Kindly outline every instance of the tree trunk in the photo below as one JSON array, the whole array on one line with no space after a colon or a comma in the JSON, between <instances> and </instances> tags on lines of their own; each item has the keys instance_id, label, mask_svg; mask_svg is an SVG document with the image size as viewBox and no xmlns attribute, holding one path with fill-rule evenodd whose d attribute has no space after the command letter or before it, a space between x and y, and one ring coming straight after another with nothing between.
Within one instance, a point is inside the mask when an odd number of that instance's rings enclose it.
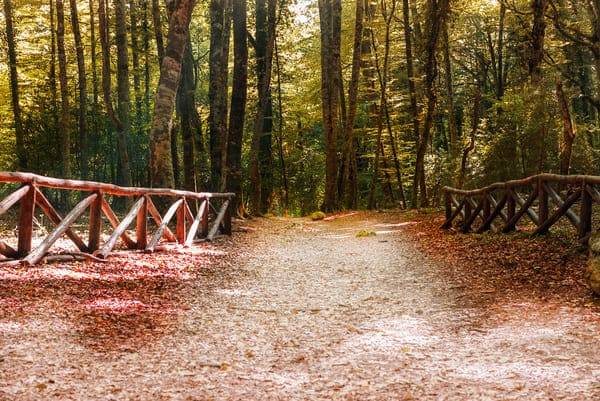
<instances>
[{"instance_id":1,"label":"tree trunk","mask_svg":"<svg viewBox=\"0 0 600 401\"><path fill-rule=\"evenodd\" d=\"M91 59L92 73L92 83L93 101L93 105L94 117L96 117L98 109L99 99L98 79L97 74L97 46L96 33L94 5L94 0L89 0L90 28Z\"/></svg>"},{"instance_id":2,"label":"tree trunk","mask_svg":"<svg viewBox=\"0 0 600 401\"><path fill-rule=\"evenodd\" d=\"M283 188L283 200L284 212L287 216L289 205L289 187L283 143L283 108L281 84L281 70L277 39L275 38L274 48L275 52L275 62L277 73L277 87L278 117L278 150Z\"/></svg>"},{"instance_id":3,"label":"tree trunk","mask_svg":"<svg viewBox=\"0 0 600 401\"><path fill-rule=\"evenodd\" d=\"M478 80L475 94L473 102L473 112L471 120L471 131L469 144L463 149L458 184L457 183L458 188L463 188L465 183L468 158L470 152L474 150L475 146L475 140L481 116L482 87L482 83Z\"/></svg>"},{"instance_id":4,"label":"tree trunk","mask_svg":"<svg viewBox=\"0 0 600 401\"><path fill-rule=\"evenodd\" d=\"M60 86L61 108L60 120L61 156L62 178L71 178L70 151L71 146L70 139L70 112L68 88L67 75L67 63L64 40L65 32L65 28L64 5L63 0L56 0L57 14L57 46L59 66L59 80Z\"/></svg>"},{"instance_id":5,"label":"tree trunk","mask_svg":"<svg viewBox=\"0 0 600 401\"><path fill-rule=\"evenodd\" d=\"M172 121L170 129L170 137L171 157L173 176L173 182L172 187L178 188L180 184L180 169L179 156L178 147L179 149L178 140L179 128L177 120Z\"/></svg>"},{"instance_id":6,"label":"tree trunk","mask_svg":"<svg viewBox=\"0 0 600 401\"><path fill-rule=\"evenodd\" d=\"M531 46L530 57L528 61L529 71L532 87L540 92L536 95L536 101L534 113L536 117L538 145L539 149L537 173L542 173L544 169L546 154L546 139L548 128L546 120L547 115L545 102L546 94L545 87L542 82L543 77L541 69L544 55L544 47L546 23L545 22L545 13L548 6L548 0L533 0L531 3L533 18L533 22L531 36Z\"/></svg>"},{"instance_id":7,"label":"tree trunk","mask_svg":"<svg viewBox=\"0 0 600 401\"><path fill-rule=\"evenodd\" d=\"M150 62L149 58L150 48L150 33L148 17L148 0L141 0L142 8L142 31L144 59L144 115L145 113L144 122L149 118L150 112Z\"/></svg>"},{"instance_id":8,"label":"tree trunk","mask_svg":"<svg viewBox=\"0 0 600 401\"><path fill-rule=\"evenodd\" d=\"M130 123L129 119L130 107L129 62L128 57L127 25L126 21L125 0L114 0L116 35L117 57L117 88L118 116L120 124L117 130L117 137L118 147L124 150L118 153L122 156L120 159L120 170L118 173L118 180L121 185L126 186L131 186L131 174L128 153L128 137L130 133Z\"/></svg>"},{"instance_id":9,"label":"tree trunk","mask_svg":"<svg viewBox=\"0 0 600 401\"><path fill-rule=\"evenodd\" d=\"M496 90L496 96L498 100L501 100L504 95L504 53L504 24L506 12L506 5L504 1L500 1L499 20L498 38L497 51L497 67Z\"/></svg>"},{"instance_id":10,"label":"tree trunk","mask_svg":"<svg viewBox=\"0 0 600 401\"><path fill-rule=\"evenodd\" d=\"M418 140L414 179L413 182L413 191L420 190L420 206L424 207L428 207L428 200L424 165L424 161L432 125L437 97L434 85L437 75L437 66L436 55L440 33L440 28L447 16L449 7L449 0L428 0L427 21L427 35L425 47L426 62L425 63L425 94L427 101L424 124L419 136ZM416 201L414 193L412 199Z\"/></svg>"},{"instance_id":11,"label":"tree trunk","mask_svg":"<svg viewBox=\"0 0 600 401\"><path fill-rule=\"evenodd\" d=\"M236 196L233 200L233 210L237 210L241 197L241 182L242 178L241 161L247 94L248 66L248 54L247 31L246 23L247 19L246 0L233 0L233 20L234 54L233 84L231 100L231 110L229 118L229 129L227 147L227 162L225 184L227 190L236 194Z\"/></svg>"},{"instance_id":12,"label":"tree trunk","mask_svg":"<svg viewBox=\"0 0 600 401\"><path fill-rule=\"evenodd\" d=\"M155 36L155 40L159 62L162 67L162 63L164 56L164 46L163 39L162 26L160 13L159 0L152 0L152 14Z\"/></svg>"},{"instance_id":13,"label":"tree trunk","mask_svg":"<svg viewBox=\"0 0 600 401\"><path fill-rule=\"evenodd\" d=\"M179 85L183 57L188 37L190 20L195 0L180 0L170 17L167 41L167 46L161 67L161 72L156 96L152 126L150 133L150 165L152 185L156 187L171 187L173 183L173 172L170 154L170 129L172 122L172 116L175 106L177 89Z\"/></svg>"},{"instance_id":14,"label":"tree trunk","mask_svg":"<svg viewBox=\"0 0 600 401\"><path fill-rule=\"evenodd\" d=\"M51 41L49 75L48 77L52 103L54 121L54 126L55 130L58 130L59 123L58 116L58 95L56 73L56 34L54 18L55 14L54 0L50 0L50 19ZM60 142L60 138L57 138L58 142Z\"/></svg>"},{"instance_id":15,"label":"tree trunk","mask_svg":"<svg viewBox=\"0 0 600 401\"><path fill-rule=\"evenodd\" d=\"M250 177L252 188L250 199L252 213L259 215L265 212L265 207L268 203L266 188L273 184L263 182L264 170L267 166L271 156L269 144L271 139L272 123L271 119L272 113L271 93L270 89L275 32L276 0L269 0L267 5L264 0L256 0L256 44L255 51L257 60L256 65L258 97L258 105L254 123L250 172ZM267 138L261 138L266 132L270 136Z\"/></svg>"},{"instance_id":16,"label":"tree trunk","mask_svg":"<svg viewBox=\"0 0 600 401\"><path fill-rule=\"evenodd\" d=\"M356 0L354 36L351 77L348 89L348 109L345 127L344 128L344 167L342 183L342 191L341 195L345 200L346 208L355 208L357 201L355 197L355 193L352 188L351 177L358 172L352 170L354 166L353 160L355 153L354 140L354 127L356 116L358 93L362 52L362 44L364 20L364 0Z\"/></svg>"},{"instance_id":17,"label":"tree trunk","mask_svg":"<svg viewBox=\"0 0 600 401\"><path fill-rule=\"evenodd\" d=\"M391 6L389 12L387 9L386 0L381 1L382 14L385 22L385 38L383 64L382 69L380 66L376 40L373 30L371 30L371 36L373 51L375 59L375 66L378 74L380 87L380 95L377 119L377 145L375 155L374 168L370 184L368 199L368 209L373 209L375 206L375 189L378 178L381 153L383 152L383 144L382 137L384 121L384 117L387 109L387 85L389 65L389 52L391 24L394 17L396 2L395 0L391 0ZM402 182L400 173L397 170L400 187Z\"/></svg>"},{"instance_id":18,"label":"tree trunk","mask_svg":"<svg viewBox=\"0 0 600 401\"><path fill-rule=\"evenodd\" d=\"M136 1L138 0L130 0L129 4L130 6L130 25L131 47L133 76L135 103L135 113L136 119L135 123L136 127L141 124L142 98L140 89L141 85L140 72L138 30L138 24L139 16Z\"/></svg>"},{"instance_id":19,"label":"tree trunk","mask_svg":"<svg viewBox=\"0 0 600 401\"><path fill-rule=\"evenodd\" d=\"M88 177L88 144L86 120L87 110L87 93L85 61L82 41L76 0L70 0L71 22L75 45L78 70L79 102L78 109L78 122L79 138L81 178L85 181Z\"/></svg>"},{"instance_id":20,"label":"tree trunk","mask_svg":"<svg viewBox=\"0 0 600 401\"><path fill-rule=\"evenodd\" d=\"M454 96L454 89L452 69L451 54L449 39L449 24L446 19L442 32L444 60L444 66L446 89L446 98L448 113L448 122L449 138L448 149L453 167L457 155L458 145L458 134L455 111Z\"/></svg>"},{"instance_id":21,"label":"tree trunk","mask_svg":"<svg viewBox=\"0 0 600 401\"><path fill-rule=\"evenodd\" d=\"M410 103L410 109L412 120L412 125L415 142L418 148L420 131L419 112L417 97L416 86L415 82L416 80L413 61L413 57L412 36L410 20L410 9L409 0L403 0L403 15L404 35L408 83ZM412 207L417 207L418 187L416 182L413 183L411 202ZM416 17L414 14L413 19Z\"/></svg>"},{"instance_id":22,"label":"tree trunk","mask_svg":"<svg viewBox=\"0 0 600 401\"><path fill-rule=\"evenodd\" d=\"M183 158L184 176L183 185L186 190L196 191L194 135L194 123L196 103L195 98L196 81L193 62L194 63L189 33L186 47L182 64L181 80L179 86L178 95L179 110L183 152Z\"/></svg>"},{"instance_id":23,"label":"tree trunk","mask_svg":"<svg viewBox=\"0 0 600 401\"><path fill-rule=\"evenodd\" d=\"M97 69L97 50L96 25L94 7L94 0L89 0L90 30L91 56L92 82L92 121L87 141L89 154L95 155L97 151L97 147L98 139L100 136L99 130L101 125L99 115L99 87ZM90 176L94 179L98 179L98 173L96 169L95 172Z\"/></svg>"},{"instance_id":24,"label":"tree trunk","mask_svg":"<svg viewBox=\"0 0 600 401\"><path fill-rule=\"evenodd\" d=\"M325 196L322 209L329 212L336 208L336 194L337 150L338 110L339 91L336 85L336 66L334 53L339 53L333 46L337 42L335 36L339 35L339 31L334 34L338 10L334 8L334 0L319 0L319 5L321 49L321 90L323 123L326 151L325 182Z\"/></svg>"},{"instance_id":25,"label":"tree trunk","mask_svg":"<svg viewBox=\"0 0 600 401\"><path fill-rule=\"evenodd\" d=\"M13 27L12 4L12 0L4 0L4 9L6 29L6 34L8 49L8 60L10 80L11 98L13 113L15 129L16 148L17 162L19 170L26 170L28 164L27 159L27 155L24 143L24 131L21 118L21 114L17 66L16 47Z\"/></svg>"},{"instance_id":26,"label":"tree trunk","mask_svg":"<svg viewBox=\"0 0 600 401\"><path fill-rule=\"evenodd\" d=\"M569 175L573 143L576 135L576 132L569 108L569 104L566 96L564 92L562 83L559 79L556 84L556 95L560 107L563 126L563 136L560 148L560 175Z\"/></svg>"},{"instance_id":27,"label":"tree trunk","mask_svg":"<svg viewBox=\"0 0 600 401\"><path fill-rule=\"evenodd\" d=\"M223 179L224 151L227 140L227 111L228 107L227 100L228 62L231 22L230 7L230 0L211 0L210 7L211 30L210 35L209 76L209 125L211 172L211 189L215 191L222 189Z\"/></svg>"}]
</instances>

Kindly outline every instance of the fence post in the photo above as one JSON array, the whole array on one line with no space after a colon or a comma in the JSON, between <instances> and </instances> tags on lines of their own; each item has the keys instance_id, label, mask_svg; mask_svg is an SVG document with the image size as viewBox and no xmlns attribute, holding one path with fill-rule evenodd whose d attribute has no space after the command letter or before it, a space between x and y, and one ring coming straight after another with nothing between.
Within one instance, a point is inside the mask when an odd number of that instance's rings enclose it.
<instances>
[{"instance_id":1,"label":"fence post","mask_svg":"<svg viewBox=\"0 0 600 401\"><path fill-rule=\"evenodd\" d=\"M232 212L231 214L232 203L230 198L228 198L229 202L227 209L225 210L225 214L223 220L223 234L227 235L231 235L232 233Z\"/></svg>"},{"instance_id":2,"label":"fence post","mask_svg":"<svg viewBox=\"0 0 600 401\"><path fill-rule=\"evenodd\" d=\"M176 221L176 232L177 242L180 244L185 244L186 234L186 201L184 196L180 205L177 210Z\"/></svg>"},{"instance_id":3,"label":"fence post","mask_svg":"<svg viewBox=\"0 0 600 401\"><path fill-rule=\"evenodd\" d=\"M515 216L516 210L516 202L514 194L512 188L508 188L506 192L507 198L507 222L513 220L511 219Z\"/></svg>"},{"instance_id":4,"label":"fence post","mask_svg":"<svg viewBox=\"0 0 600 401\"><path fill-rule=\"evenodd\" d=\"M587 183L586 185L585 179L582 184L581 193L580 217L579 234L579 239L583 241L587 244L587 242L589 239L588 235L592 232L592 207L593 203L592 198L587 188Z\"/></svg>"},{"instance_id":5,"label":"fence post","mask_svg":"<svg viewBox=\"0 0 600 401\"><path fill-rule=\"evenodd\" d=\"M485 222L490 217L491 211L491 206L487 192L484 192L482 200L483 204L482 212L483 214L483 221Z\"/></svg>"},{"instance_id":6,"label":"fence post","mask_svg":"<svg viewBox=\"0 0 600 401\"><path fill-rule=\"evenodd\" d=\"M544 182L540 177L537 184L538 188L538 204L539 202L538 212L539 218L538 227L545 223L548 218L549 213L548 204L548 193L545 187Z\"/></svg>"},{"instance_id":7,"label":"fence post","mask_svg":"<svg viewBox=\"0 0 600 401\"><path fill-rule=\"evenodd\" d=\"M90 219L89 226L88 247L88 251L92 253L99 249L102 225L102 221L101 217L102 215L103 193L100 191L96 191L97 197L93 202L90 207Z\"/></svg>"},{"instance_id":8,"label":"fence post","mask_svg":"<svg viewBox=\"0 0 600 401\"><path fill-rule=\"evenodd\" d=\"M19 257L27 256L31 250L32 246L33 223L33 219L35 207L35 198L36 190L35 185L31 183L28 191L20 201L20 211L18 231L18 246L17 250Z\"/></svg>"},{"instance_id":9,"label":"fence post","mask_svg":"<svg viewBox=\"0 0 600 401\"><path fill-rule=\"evenodd\" d=\"M148 204L148 197L144 195L142 204L137 213L136 224L136 233L137 249L145 249L147 246L147 226Z\"/></svg>"},{"instance_id":10,"label":"fence post","mask_svg":"<svg viewBox=\"0 0 600 401\"><path fill-rule=\"evenodd\" d=\"M468 196L465 196L464 213L464 219L462 223L462 230L463 232L467 232L469 231L468 222L470 221L472 212L472 207L469 199Z\"/></svg>"},{"instance_id":11,"label":"fence post","mask_svg":"<svg viewBox=\"0 0 600 401\"><path fill-rule=\"evenodd\" d=\"M445 212L446 222L447 222L451 219L452 215L452 201L451 194L449 191L445 190L444 191Z\"/></svg>"},{"instance_id":12,"label":"fence post","mask_svg":"<svg viewBox=\"0 0 600 401\"><path fill-rule=\"evenodd\" d=\"M208 236L209 230L209 222L210 202L210 198L206 197L208 198L203 199L206 201L206 205L204 209L203 208L203 212L201 220L201 235L204 239Z\"/></svg>"}]
</instances>

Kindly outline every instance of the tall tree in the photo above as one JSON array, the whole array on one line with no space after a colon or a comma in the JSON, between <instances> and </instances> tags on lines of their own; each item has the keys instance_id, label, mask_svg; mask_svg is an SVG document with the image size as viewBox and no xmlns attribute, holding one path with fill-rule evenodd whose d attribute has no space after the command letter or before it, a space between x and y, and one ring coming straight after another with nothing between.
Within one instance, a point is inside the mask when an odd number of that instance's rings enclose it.
<instances>
[{"instance_id":1,"label":"tall tree","mask_svg":"<svg viewBox=\"0 0 600 401\"><path fill-rule=\"evenodd\" d=\"M227 138L227 112L228 108L227 100L228 61L231 23L230 0L210 0L210 19L211 23L210 38L209 71L209 125L211 172L211 189L220 190L223 184L223 169Z\"/></svg>"},{"instance_id":2,"label":"tall tree","mask_svg":"<svg viewBox=\"0 0 600 401\"><path fill-rule=\"evenodd\" d=\"M251 198L252 211L256 214L261 214L267 212L272 186L272 176L271 172L272 164L271 144L272 138L272 113L271 80L275 37L276 17L276 0L256 0L256 46L255 44L258 103L253 132L250 177L252 185Z\"/></svg>"},{"instance_id":3,"label":"tall tree","mask_svg":"<svg viewBox=\"0 0 600 401\"><path fill-rule=\"evenodd\" d=\"M381 154L380 149L383 149L382 140L382 136L384 124L384 119L388 115L387 106L387 93L389 62L390 38L392 22L395 15L396 4L396 0L391 0L389 7L386 0L380 2L382 15L385 25L383 67L380 66L376 41L373 32L371 30L376 69L379 77L380 93L379 105L377 117L377 148L375 153L374 170L371 179L368 200L368 208L372 210L375 206L375 186L378 179L379 169L379 165ZM404 197L402 185L402 178L396 152L395 142L391 130L391 126L387 124L390 128L388 133L392 146L401 198Z\"/></svg>"},{"instance_id":4,"label":"tall tree","mask_svg":"<svg viewBox=\"0 0 600 401\"><path fill-rule=\"evenodd\" d=\"M79 21L77 5L77 0L70 0L70 4L71 22L76 52L78 79L79 96L78 115L78 124L79 138L80 162L81 176L84 180L88 178L88 148L87 125L86 119L87 113L87 94L86 73L84 53Z\"/></svg>"},{"instance_id":5,"label":"tall tree","mask_svg":"<svg viewBox=\"0 0 600 401\"><path fill-rule=\"evenodd\" d=\"M117 87L118 117L121 124L118 128L117 136L123 147L128 148L130 129L130 95L129 72L129 63L126 16L125 0L114 0L116 36L117 58ZM131 174L129 162L129 158L120 160L120 168L118 175L120 185L131 186Z\"/></svg>"},{"instance_id":6,"label":"tall tree","mask_svg":"<svg viewBox=\"0 0 600 401\"><path fill-rule=\"evenodd\" d=\"M19 92L19 83L17 71L17 62L15 38L13 26L13 8L11 0L4 0L4 9L6 29L6 35L8 47L8 60L10 80L11 98L14 120L16 145L18 168L21 170L27 170L27 156L24 141L24 131L21 116L21 112Z\"/></svg>"},{"instance_id":7,"label":"tall tree","mask_svg":"<svg viewBox=\"0 0 600 401\"><path fill-rule=\"evenodd\" d=\"M405 47L406 67L407 71L408 87L410 103L410 111L412 124L413 136L414 140L418 145L420 133L419 108L418 105L416 85L416 79L413 55L413 47L411 23L411 9L409 0L403 0L403 22ZM413 184L411 203L412 207L417 207L417 200L418 190L416 180ZM415 13L413 12L413 18L415 18Z\"/></svg>"},{"instance_id":8,"label":"tall tree","mask_svg":"<svg viewBox=\"0 0 600 401\"><path fill-rule=\"evenodd\" d=\"M93 101L93 105L94 117L98 109L99 95L98 85L97 70L97 48L95 19L94 4L94 0L89 0L90 29L91 60L92 74L92 85Z\"/></svg>"},{"instance_id":9,"label":"tall tree","mask_svg":"<svg viewBox=\"0 0 600 401\"><path fill-rule=\"evenodd\" d=\"M425 46L425 70L424 91L426 98L426 105L424 122L419 134L413 184L412 205L415 206L417 201L417 193L420 192L420 205L424 207L428 206L428 202L424 162L431 131L437 98L435 87L435 83L437 75L437 62L436 58L440 32L449 11L449 0L427 0L427 34Z\"/></svg>"},{"instance_id":10,"label":"tall tree","mask_svg":"<svg viewBox=\"0 0 600 401\"><path fill-rule=\"evenodd\" d=\"M170 129L172 122L172 116L176 102L176 94L180 79L183 57L188 40L189 26L195 0L179 0L169 18L169 29L167 39L167 45L162 63L158 88L155 101L153 119L150 134L150 160L151 182L154 187L171 187L173 183L173 172L170 151Z\"/></svg>"},{"instance_id":11,"label":"tall tree","mask_svg":"<svg viewBox=\"0 0 600 401\"><path fill-rule=\"evenodd\" d=\"M189 33L188 40L183 58L181 76L177 97L182 141L183 153L184 188L192 191L196 191L195 166L195 152L194 135L196 104L195 98L196 80L194 69L194 62Z\"/></svg>"},{"instance_id":12,"label":"tall tree","mask_svg":"<svg viewBox=\"0 0 600 401\"><path fill-rule=\"evenodd\" d=\"M536 97L534 116L538 116L533 123L537 126L533 127L537 132L538 150L537 173L541 173L544 169L546 158L546 139L548 131L548 125L546 122L545 87L542 83L543 78L542 71L542 64L544 56L544 46L546 31L546 26L545 15L548 5L548 0L532 0L531 6L533 17L532 29L530 37L530 56L528 62L529 72L532 86L539 93Z\"/></svg>"},{"instance_id":13,"label":"tall tree","mask_svg":"<svg viewBox=\"0 0 600 401\"><path fill-rule=\"evenodd\" d=\"M116 178L119 184L128 186L131 182L129 164L129 154L127 144L127 138L123 135L126 131L123 123L115 112L112 102L112 96L110 48L108 20L106 12L107 6L105 0L99 0L98 14L100 39L102 54L102 91L106 110L112 126L117 132L117 148L118 164L120 168ZM126 84L122 81L119 89L123 89ZM120 113L122 111L121 106L119 106Z\"/></svg>"},{"instance_id":14,"label":"tall tree","mask_svg":"<svg viewBox=\"0 0 600 401\"><path fill-rule=\"evenodd\" d=\"M354 133L354 128L356 116L360 73L362 53L362 44L364 20L364 0L356 0L355 13L354 39L353 44L352 66L351 77L348 89L348 107L347 116L344 129L344 137L345 143L344 147L343 180L341 197L345 197L346 208L356 208L356 178L357 174L356 163L356 150L354 144L355 140Z\"/></svg>"},{"instance_id":15,"label":"tall tree","mask_svg":"<svg viewBox=\"0 0 600 401\"><path fill-rule=\"evenodd\" d=\"M337 161L337 144L339 105L338 71L339 57L336 64L336 54L339 55L339 49L334 49L339 42L338 38L340 34L337 24L338 16L341 11L341 3L336 0L319 0L321 55L321 93L323 124L326 148L325 187L325 195L322 208L327 211L334 210L336 206L336 198L337 190L336 183Z\"/></svg>"},{"instance_id":16,"label":"tall tree","mask_svg":"<svg viewBox=\"0 0 600 401\"><path fill-rule=\"evenodd\" d=\"M226 188L237 195L234 201L238 205L241 195L241 187L242 173L241 164L243 135L245 116L247 93L248 67L248 56L247 19L246 0L233 0L233 24L234 56L233 85L231 99L231 110L229 118L229 130L227 146L227 155Z\"/></svg>"},{"instance_id":17,"label":"tall tree","mask_svg":"<svg viewBox=\"0 0 600 401\"><path fill-rule=\"evenodd\" d=\"M60 141L62 176L64 178L70 178L71 174L71 169L70 160L71 156L70 119L70 113L69 98L67 76L67 61L65 49L65 26L64 5L63 0L56 0L57 16L57 45L59 68L59 77L61 102L60 125Z\"/></svg>"},{"instance_id":18,"label":"tall tree","mask_svg":"<svg viewBox=\"0 0 600 401\"><path fill-rule=\"evenodd\" d=\"M140 66L139 55L140 51L139 46L139 31L138 27L139 15L138 11L137 0L129 0L130 26L131 48L132 61L133 77L134 88L135 104L136 125L141 124L142 101L141 90Z\"/></svg>"}]
</instances>

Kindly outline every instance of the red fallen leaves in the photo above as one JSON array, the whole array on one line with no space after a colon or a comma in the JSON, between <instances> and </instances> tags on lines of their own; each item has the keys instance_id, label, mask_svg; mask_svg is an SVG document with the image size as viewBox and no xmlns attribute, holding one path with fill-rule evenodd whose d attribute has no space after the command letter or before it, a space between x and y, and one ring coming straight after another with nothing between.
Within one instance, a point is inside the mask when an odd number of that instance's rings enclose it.
<instances>
[{"instance_id":1,"label":"red fallen leaves","mask_svg":"<svg viewBox=\"0 0 600 401\"><path fill-rule=\"evenodd\" d=\"M405 226L405 231L412 233L418 248L431 259L443 262L440 266L450 278L482 294L493 292L495 297L524 297L555 297L577 304L588 303L593 299L584 279L585 253L575 243L551 234L545 237L531 238L524 234L463 234L453 230L439 229L445 218L440 214L418 214L410 218L418 224Z\"/></svg>"},{"instance_id":2,"label":"red fallen leaves","mask_svg":"<svg viewBox=\"0 0 600 401\"><path fill-rule=\"evenodd\" d=\"M90 262L41 265L30 268L0 265L0 322L19 322L32 318L53 319L59 316L72 324L77 337L82 344L101 351L137 349L158 336L165 335L174 326L180 313L188 308L188 299L183 292L190 280L216 264L217 260L227 255L212 244L203 244L191 248L151 254L132 252L121 252L110 258L108 263L94 263Z\"/></svg>"}]
</instances>

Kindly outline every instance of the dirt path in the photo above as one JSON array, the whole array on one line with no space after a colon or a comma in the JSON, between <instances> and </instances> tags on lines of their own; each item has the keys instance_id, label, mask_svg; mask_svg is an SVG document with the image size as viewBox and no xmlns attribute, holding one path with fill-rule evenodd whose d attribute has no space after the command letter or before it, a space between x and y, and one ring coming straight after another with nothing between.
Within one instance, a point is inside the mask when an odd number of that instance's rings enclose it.
<instances>
[{"instance_id":1,"label":"dirt path","mask_svg":"<svg viewBox=\"0 0 600 401\"><path fill-rule=\"evenodd\" d=\"M32 279L20 271L0 271L0 397L8 400L61 399L87 400L322 399L507 400L600 399L600 308L557 304L550 299L505 299L500 302L480 302L486 291L477 293L443 274L443 270L420 254L405 229L408 224L392 214L362 214L326 222L314 223L297 219L270 219L252 223L250 233L236 234L234 241L188 251L178 257L185 268L175 268L174 258L139 256L150 273L138 273L124 281L106 282L107 267L68 266L54 271L42 270ZM126 260L117 260L118 274L133 274ZM378 235L359 239L355 234L362 229L376 231Z\"/></svg>"}]
</instances>

